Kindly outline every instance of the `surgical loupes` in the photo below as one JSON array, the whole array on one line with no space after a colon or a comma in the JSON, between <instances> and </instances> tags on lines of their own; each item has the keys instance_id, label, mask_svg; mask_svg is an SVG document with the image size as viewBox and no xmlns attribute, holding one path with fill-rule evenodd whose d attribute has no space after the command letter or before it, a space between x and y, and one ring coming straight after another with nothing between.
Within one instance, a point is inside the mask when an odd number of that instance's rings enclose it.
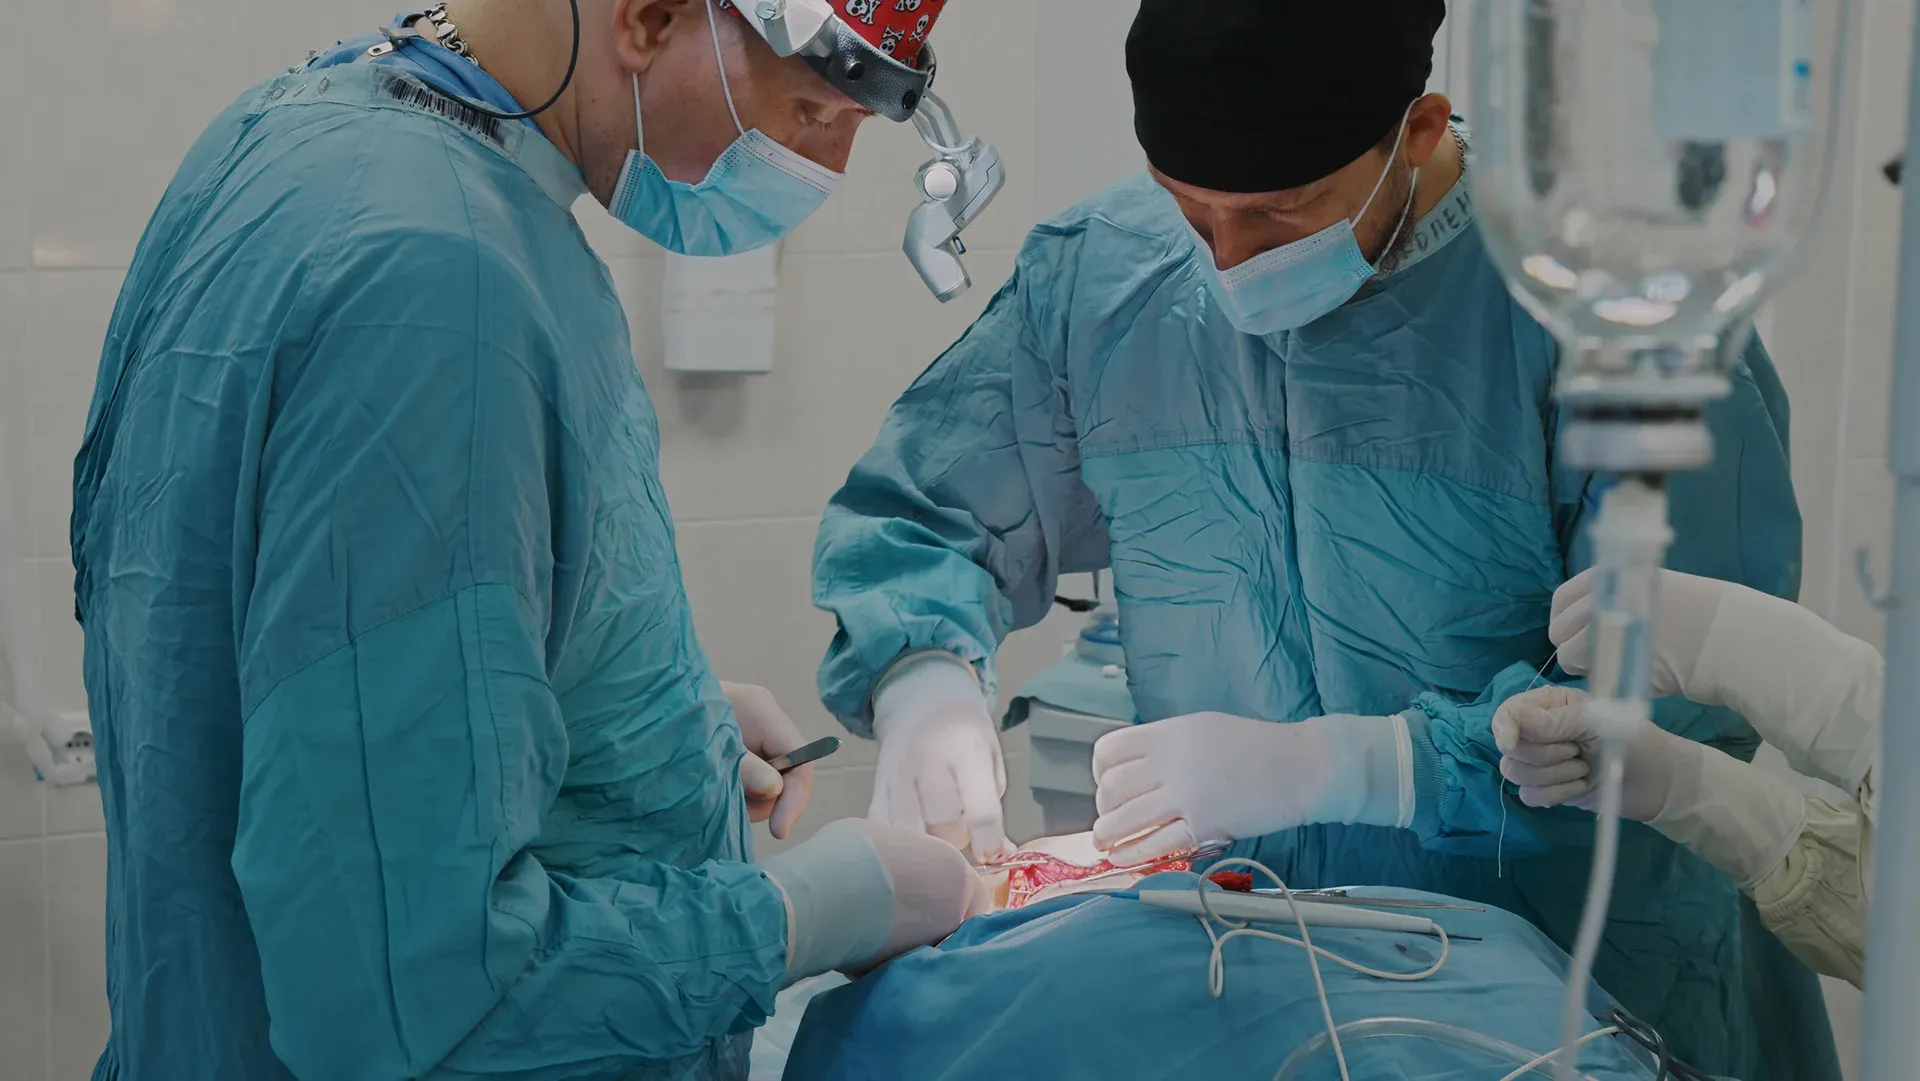
<instances>
[{"instance_id":1,"label":"surgical loupes","mask_svg":"<svg viewBox=\"0 0 1920 1081\"><path fill-rule=\"evenodd\" d=\"M904 243L904 252L933 294L944 304L964 294L972 282L960 257L967 250L959 234L983 212L1005 184L1004 167L996 148L978 138L963 138L949 108L937 95L927 92L913 118L916 129L938 156L919 168L915 181L925 201L910 216Z\"/></svg>"}]
</instances>

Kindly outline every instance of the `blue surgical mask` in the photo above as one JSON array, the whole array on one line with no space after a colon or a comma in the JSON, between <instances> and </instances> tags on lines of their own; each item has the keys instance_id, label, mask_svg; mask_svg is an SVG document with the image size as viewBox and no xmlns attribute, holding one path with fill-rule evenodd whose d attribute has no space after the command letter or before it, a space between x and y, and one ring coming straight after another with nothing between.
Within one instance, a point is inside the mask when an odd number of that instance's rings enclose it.
<instances>
[{"instance_id":1,"label":"blue surgical mask","mask_svg":"<svg viewBox=\"0 0 1920 1081\"><path fill-rule=\"evenodd\" d=\"M628 154L608 209L616 218L668 250L689 256L726 256L766 246L786 236L824 203L844 177L782 146L756 129L749 131L742 126L728 86L715 15L709 0L709 21L724 95L739 135L717 159L699 185L669 180L644 150L645 143L637 75L633 81L639 148Z\"/></svg>"},{"instance_id":2,"label":"blue surgical mask","mask_svg":"<svg viewBox=\"0 0 1920 1081\"><path fill-rule=\"evenodd\" d=\"M1405 128L1404 119L1387 164L1359 213L1301 240L1265 252L1226 271L1218 270L1209 243L1188 225L1212 295L1232 325L1243 333L1262 335L1303 327L1342 306L1378 271L1365 257L1355 233L1355 223L1364 219L1393 165ZM1411 212L1414 185L1410 185L1409 198L1385 250L1392 249Z\"/></svg>"}]
</instances>

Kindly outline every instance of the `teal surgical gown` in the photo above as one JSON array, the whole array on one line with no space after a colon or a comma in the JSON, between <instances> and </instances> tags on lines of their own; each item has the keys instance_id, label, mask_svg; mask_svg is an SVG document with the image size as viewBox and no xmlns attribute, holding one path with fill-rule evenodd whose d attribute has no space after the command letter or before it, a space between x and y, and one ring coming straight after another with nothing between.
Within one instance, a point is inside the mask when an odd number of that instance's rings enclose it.
<instances>
[{"instance_id":1,"label":"teal surgical gown","mask_svg":"<svg viewBox=\"0 0 1920 1081\"><path fill-rule=\"evenodd\" d=\"M748 1040L786 979L786 916L778 890L755 869L737 768L744 751L736 722L694 634L657 467L657 421L633 365L622 305L568 209L585 190L579 171L530 125L490 122L416 78L417 65L318 65L262 84L221 115L191 150L141 242L112 321L76 475L73 547L109 852L106 962L113 1031L95 1081L390 1081L457 1078L678 1079L743 1076Z\"/></svg>"},{"instance_id":2,"label":"teal surgical gown","mask_svg":"<svg viewBox=\"0 0 1920 1081\"><path fill-rule=\"evenodd\" d=\"M1572 940L1586 883L1592 818L1569 822L1504 801L1489 747L1462 726L1485 726L1494 702L1528 682L1499 677L1517 661L1537 669L1552 653L1546 632L1553 589L1589 562L1583 531L1598 503L1598 481L1557 464L1553 339L1513 301L1475 234L1464 182L1421 218L1401 266L1311 326L1261 339L1236 333L1211 303L1190 236L1172 200L1144 176L1121 184L1035 230L987 312L906 391L824 515L815 558L815 600L839 619L820 677L823 699L855 732L869 733L872 684L900 655L946 649L978 665L991 686L993 653L1009 633L1046 615L1060 574L1110 568L1123 626L1128 687L1143 722L1208 710L1287 722L1328 714L1408 714L1414 738L1418 819L1412 831L1316 825L1242 845L1299 886L1387 885L1472 897L1525 916L1563 946ZM1749 1081L1834 1081L1839 1075L1818 984L1760 925L1730 881L1650 830L1629 829L1598 980L1633 1012L1660 1027L1696 1066ZM1718 448L1715 466L1674 481L1672 566L1788 596L1797 588L1801 524L1789 476L1786 400L1769 358L1756 342L1734 374L1734 393L1708 411ZM1758 740L1739 716L1674 702L1659 711L1668 728L1750 756Z\"/></svg>"}]
</instances>

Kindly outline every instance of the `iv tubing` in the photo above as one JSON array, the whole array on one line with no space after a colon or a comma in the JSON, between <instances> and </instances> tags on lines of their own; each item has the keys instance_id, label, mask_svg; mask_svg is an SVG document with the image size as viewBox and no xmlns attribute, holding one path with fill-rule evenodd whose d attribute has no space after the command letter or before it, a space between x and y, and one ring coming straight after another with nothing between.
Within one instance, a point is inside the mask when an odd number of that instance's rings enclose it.
<instances>
[{"instance_id":1,"label":"iv tubing","mask_svg":"<svg viewBox=\"0 0 1920 1081\"><path fill-rule=\"evenodd\" d=\"M1541 1058L1530 1049L1472 1029L1448 1023L1414 1018L1378 1017L1352 1021L1336 1026L1337 1037L1351 1044L1377 1038L1418 1038L1481 1052L1497 1063L1510 1063L1523 1069L1532 1069L1541 1064ZM1307 1069L1330 1048L1330 1033L1322 1031L1302 1042L1283 1062L1273 1081L1300 1081ZM1614 1029L1601 1029L1590 1035L1589 1040L1612 1034ZM1588 1075L1579 1074L1580 1081L1593 1081Z\"/></svg>"},{"instance_id":2,"label":"iv tubing","mask_svg":"<svg viewBox=\"0 0 1920 1081\"><path fill-rule=\"evenodd\" d=\"M1618 748L1606 743L1602 751L1595 845L1587 896L1575 943L1561 1023L1561 1041L1556 1068L1557 1081L1575 1081L1578 1074L1572 1049L1578 1047L1586 1009L1586 989L1604 932L1617 863L1623 764Z\"/></svg>"},{"instance_id":3,"label":"iv tubing","mask_svg":"<svg viewBox=\"0 0 1920 1081\"><path fill-rule=\"evenodd\" d=\"M1376 978L1403 981L1424 980L1438 973L1447 961L1449 944L1443 928L1439 932L1442 945L1440 958L1428 969L1415 973L1398 973L1375 969L1347 960L1313 944L1306 920L1296 906L1293 913L1300 938L1296 939L1276 933L1257 930L1216 915L1210 907L1207 880L1203 879L1195 886L1204 914L1198 919L1212 944L1209 959L1209 991L1215 999L1224 994L1225 962L1222 951L1226 941L1236 937L1262 938L1304 948L1306 952L1329 1042L1334 1054L1342 1081L1350 1081L1350 1075L1333 1017L1318 958L1324 956L1350 969ZM1216 871L1237 865L1260 871L1273 880L1290 904L1296 899L1284 880L1266 865L1248 858L1232 857L1213 864ZM1226 935L1217 935L1213 925L1217 922L1230 929Z\"/></svg>"},{"instance_id":4,"label":"iv tubing","mask_svg":"<svg viewBox=\"0 0 1920 1081\"><path fill-rule=\"evenodd\" d=\"M1587 1009L1587 987L1605 928L1617 866L1624 741L1649 718L1654 617L1657 611L1658 573L1672 535L1667 519L1668 502L1661 477L1624 477L1605 493L1591 533L1598 572L1593 622L1594 656L1585 711L1601 736L1595 842L1587 894L1575 941L1562 1018L1560 1055L1554 1074L1561 1081L1576 1081L1576 1048Z\"/></svg>"},{"instance_id":5,"label":"iv tubing","mask_svg":"<svg viewBox=\"0 0 1920 1081\"><path fill-rule=\"evenodd\" d=\"M1211 908L1205 879L1195 886L1204 915L1198 918L1211 943L1208 970L1209 991L1215 999L1224 995L1225 973L1224 944L1236 937L1255 937L1275 941L1305 949L1326 1028L1296 1047L1282 1063L1273 1081L1293 1081L1309 1063L1331 1049L1342 1081L1351 1079L1341 1039L1358 1040L1389 1036L1426 1038L1478 1050L1504 1064L1518 1064L1500 1081L1515 1081L1557 1059L1563 1081L1593 1081L1577 1069L1578 1047L1620 1032L1619 1027L1604 1027L1580 1036L1577 1018L1574 1036L1559 1049L1541 1054L1478 1031L1446 1023L1407 1018L1372 1018L1335 1025L1318 959L1323 956L1347 968L1378 979L1412 982L1432 978L1447 964L1451 944L1443 928L1436 927L1441 940L1441 955L1429 968L1416 972L1395 972L1376 969L1354 962L1313 944L1306 921L1297 907L1293 913L1300 938L1262 930L1218 916ZM1237 865L1259 871L1274 881L1289 902L1296 901L1291 890L1275 872L1256 860L1234 857L1213 864L1214 871ZM1594 883L1612 884L1610 855L1606 875L1595 874ZM1604 923L1605 900L1596 908L1590 904L1588 912L1598 911ZM1216 922L1230 929L1223 935L1214 931ZM1585 1003L1583 994L1568 999ZM1596 855L1595 866L1598 871L1602 857ZM1613 796L1617 812L1618 784Z\"/></svg>"}]
</instances>

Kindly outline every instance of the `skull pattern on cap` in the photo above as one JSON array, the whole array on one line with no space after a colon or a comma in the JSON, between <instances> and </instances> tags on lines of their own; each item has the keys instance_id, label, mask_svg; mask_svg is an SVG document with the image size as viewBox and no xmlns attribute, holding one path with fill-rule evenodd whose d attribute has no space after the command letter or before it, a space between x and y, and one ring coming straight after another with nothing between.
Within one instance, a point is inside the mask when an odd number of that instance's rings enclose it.
<instances>
[{"instance_id":1,"label":"skull pattern on cap","mask_svg":"<svg viewBox=\"0 0 1920 1081\"><path fill-rule=\"evenodd\" d=\"M910 66L914 66L931 29L945 5L946 0L843 0L850 20L857 20L856 29L881 51ZM875 32L867 31L870 25Z\"/></svg>"},{"instance_id":2,"label":"skull pattern on cap","mask_svg":"<svg viewBox=\"0 0 1920 1081\"><path fill-rule=\"evenodd\" d=\"M843 16L843 22L875 49L910 67L917 67L920 54L947 0L831 0ZM733 0L720 0L721 7L736 11L738 6Z\"/></svg>"}]
</instances>

